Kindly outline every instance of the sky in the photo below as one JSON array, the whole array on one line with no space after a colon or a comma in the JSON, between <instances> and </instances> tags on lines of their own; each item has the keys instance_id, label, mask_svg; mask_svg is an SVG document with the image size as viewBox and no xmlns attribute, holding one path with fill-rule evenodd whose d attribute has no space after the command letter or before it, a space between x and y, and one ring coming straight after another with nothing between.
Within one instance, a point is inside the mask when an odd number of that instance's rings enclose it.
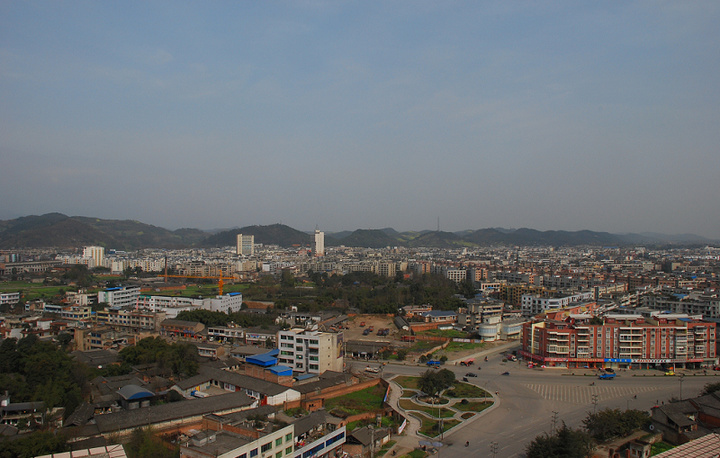
<instances>
[{"instance_id":1,"label":"sky","mask_svg":"<svg viewBox=\"0 0 720 458\"><path fill-rule=\"evenodd\" d=\"M646 1L600 2L556 1L361 1L309 0L264 2L130 1L0 1L0 220L52 212L111 219L130 219L171 229L186 227L212 229L283 223L300 230L332 231L392 227L399 231L433 229L456 231L491 227L628 232L690 233L720 239L720 1Z\"/></svg>"}]
</instances>

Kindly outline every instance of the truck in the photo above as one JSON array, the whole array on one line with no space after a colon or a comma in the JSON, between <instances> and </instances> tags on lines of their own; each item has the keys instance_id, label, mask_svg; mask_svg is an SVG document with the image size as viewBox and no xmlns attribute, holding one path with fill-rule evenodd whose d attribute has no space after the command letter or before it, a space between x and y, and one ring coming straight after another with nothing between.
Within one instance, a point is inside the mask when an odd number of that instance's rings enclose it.
<instances>
[{"instance_id":1,"label":"truck","mask_svg":"<svg viewBox=\"0 0 720 458\"><path fill-rule=\"evenodd\" d=\"M469 366L475 363L473 358L470 359L464 360L460 362L460 365L463 366Z\"/></svg>"},{"instance_id":2,"label":"truck","mask_svg":"<svg viewBox=\"0 0 720 458\"><path fill-rule=\"evenodd\" d=\"M426 364L431 367L439 367L442 363L441 361L437 360L428 360Z\"/></svg>"},{"instance_id":3,"label":"truck","mask_svg":"<svg viewBox=\"0 0 720 458\"><path fill-rule=\"evenodd\" d=\"M604 373L602 374L601 374L597 377L601 380L611 380L615 378L617 374L613 373Z\"/></svg>"}]
</instances>

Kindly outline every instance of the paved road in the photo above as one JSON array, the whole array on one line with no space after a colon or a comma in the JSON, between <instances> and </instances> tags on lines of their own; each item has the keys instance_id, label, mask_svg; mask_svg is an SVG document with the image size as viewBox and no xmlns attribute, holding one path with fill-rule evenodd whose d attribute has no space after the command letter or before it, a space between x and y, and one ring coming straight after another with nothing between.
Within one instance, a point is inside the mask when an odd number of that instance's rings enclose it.
<instances>
[{"instance_id":1,"label":"paved road","mask_svg":"<svg viewBox=\"0 0 720 458\"><path fill-rule=\"evenodd\" d=\"M589 371L579 370L574 371L575 375L569 375L572 371L560 369L529 370L524 363L502 363L500 354L493 354L488 362L480 361L479 367L445 366L461 378L467 372L478 373L478 378L468 378L470 382L498 394L499 402L495 408L470 421L466 426L446 434L442 442L447 445L440 450L440 456L446 457L463 456L492 456L491 447L497 448L496 457L522 457L527 444L540 434L551 431L554 417L557 427L563 422L572 427L579 427L587 414L595 409L611 408L648 410L655 405L680 396L680 388L684 398L696 396L705 384L720 381L715 375L685 377L681 385L679 377L635 377L631 374L661 374L656 371L621 371L615 380L600 380ZM384 377L389 378L393 375L418 375L425 371L425 367L391 364L384 367ZM470 447L463 447L466 441L470 442ZM509 370L510 376L500 375Z\"/></svg>"}]
</instances>

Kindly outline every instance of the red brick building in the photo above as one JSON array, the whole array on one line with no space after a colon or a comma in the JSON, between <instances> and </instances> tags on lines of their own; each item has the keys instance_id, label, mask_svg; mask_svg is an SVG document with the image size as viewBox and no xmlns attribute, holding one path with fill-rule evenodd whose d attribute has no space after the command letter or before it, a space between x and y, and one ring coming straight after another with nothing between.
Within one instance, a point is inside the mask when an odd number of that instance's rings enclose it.
<instances>
[{"instance_id":1,"label":"red brick building","mask_svg":"<svg viewBox=\"0 0 720 458\"><path fill-rule=\"evenodd\" d=\"M676 367L693 368L708 367L717 364L715 324L677 316L644 318L638 315L607 315L602 323L588 316L570 317L563 320L547 320L524 324L521 355L529 361L550 366L577 368L581 367L600 368L610 367L635 369L659 367Z\"/></svg>"}]
</instances>

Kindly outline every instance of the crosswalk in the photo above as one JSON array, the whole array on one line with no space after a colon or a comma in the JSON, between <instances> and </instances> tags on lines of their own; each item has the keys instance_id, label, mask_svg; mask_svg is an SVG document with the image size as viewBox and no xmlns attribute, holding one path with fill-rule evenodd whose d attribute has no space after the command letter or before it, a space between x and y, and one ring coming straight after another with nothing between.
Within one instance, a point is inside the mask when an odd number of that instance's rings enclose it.
<instances>
[{"instance_id":1,"label":"crosswalk","mask_svg":"<svg viewBox=\"0 0 720 458\"><path fill-rule=\"evenodd\" d=\"M542 397L547 400L578 404L591 404L596 396L598 402L609 400L617 398L628 397L644 392L655 391L657 387L647 386L619 387L608 384L604 385L597 384L593 386L586 385L582 386L543 384L525 384L524 386L537 393Z\"/></svg>"}]
</instances>

